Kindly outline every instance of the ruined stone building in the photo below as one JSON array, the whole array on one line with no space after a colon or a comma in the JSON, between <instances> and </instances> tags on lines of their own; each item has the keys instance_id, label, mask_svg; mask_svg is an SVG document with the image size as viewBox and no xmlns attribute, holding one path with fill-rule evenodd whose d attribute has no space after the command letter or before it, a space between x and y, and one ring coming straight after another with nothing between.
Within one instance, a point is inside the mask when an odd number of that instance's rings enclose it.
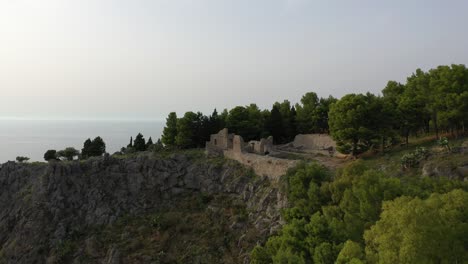
<instances>
[{"instance_id":1,"label":"ruined stone building","mask_svg":"<svg viewBox=\"0 0 468 264\"><path fill-rule=\"evenodd\" d=\"M288 153L290 152L312 154L320 154L335 157L340 154L336 151L336 143L328 134L317 134L297 135L294 141L288 144L277 146L273 146L273 137L264 138L257 141L250 141L246 143L240 135L230 134L226 128L211 136L209 142L206 142L206 153L209 155L223 156L223 157L235 160L247 166L252 168L257 175L269 177L272 181L277 181L279 177L285 174L288 169L296 165L298 161L286 159L278 158L278 153ZM273 151L276 157L270 156Z\"/></svg>"},{"instance_id":2,"label":"ruined stone building","mask_svg":"<svg viewBox=\"0 0 468 264\"><path fill-rule=\"evenodd\" d=\"M240 135L230 134L226 128L211 136L209 142L206 142L206 153L209 155L217 155L238 161L240 163L252 168L257 175L266 176L273 181L278 181L280 176L286 174L287 170L297 164L297 161L277 158L268 156L273 149L273 138L261 139L257 141L251 141L246 144Z\"/></svg>"},{"instance_id":3,"label":"ruined stone building","mask_svg":"<svg viewBox=\"0 0 468 264\"><path fill-rule=\"evenodd\" d=\"M224 128L216 134L210 135L210 141L206 142L206 150L208 154L216 154L218 155L223 153L223 151L230 150L234 151L236 153L254 153L260 155L267 155L272 152L273 146L273 137L269 137L266 139L263 138L258 141L250 141L246 144L243 139L240 135L230 134L227 128Z\"/></svg>"}]
</instances>

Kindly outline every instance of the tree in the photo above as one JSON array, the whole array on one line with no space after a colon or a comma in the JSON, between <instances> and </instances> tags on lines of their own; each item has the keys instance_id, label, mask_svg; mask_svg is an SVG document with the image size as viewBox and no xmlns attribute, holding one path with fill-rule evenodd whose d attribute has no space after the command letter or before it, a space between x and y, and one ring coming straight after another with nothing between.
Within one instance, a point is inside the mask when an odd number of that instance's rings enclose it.
<instances>
[{"instance_id":1,"label":"tree","mask_svg":"<svg viewBox=\"0 0 468 264\"><path fill-rule=\"evenodd\" d=\"M432 120L436 134L438 137L437 114L437 110L435 102L435 98L438 96L435 91L431 90L430 83L430 79L428 74L420 69L417 69L415 73L413 73L409 78L408 76L406 86L407 90L404 92L415 102L422 102L424 114L427 116L428 120ZM427 123L427 128L429 128L428 122L424 122Z\"/></svg>"},{"instance_id":2,"label":"tree","mask_svg":"<svg viewBox=\"0 0 468 264\"><path fill-rule=\"evenodd\" d=\"M146 149L148 149L154 144L151 137L150 137L147 142L146 145Z\"/></svg>"},{"instance_id":3,"label":"tree","mask_svg":"<svg viewBox=\"0 0 468 264\"><path fill-rule=\"evenodd\" d=\"M389 81L383 91L383 102L387 110L385 114L390 114L392 118L392 123L393 129L401 131L399 132L405 139L407 145L409 142L409 137L410 133L415 132L423 127L425 122L429 118L425 111L425 102L422 97L417 95L415 90L395 81Z\"/></svg>"},{"instance_id":4,"label":"tree","mask_svg":"<svg viewBox=\"0 0 468 264\"><path fill-rule=\"evenodd\" d=\"M221 116L219 116L217 111L215 108L214 110L210 117L209 118L209 128L208 128L210 136L212 134L218 133L221 129L225 128L224 127L224 121Z\"/></svg>"},{"instance_id":5,"label":"tree","mask_svg":"<svg viewBox=\"0 0 468 264\"><path fill-rule=\"evenodd\" d=\"M317 125L318 117L316 111L316 109L319 104L319 99L316 93L310 92L304 95L301 99L301 104L296 104L297 118L296 116L297 125L297 129L298 133L305 134L316 132L318 129Z\"/></svg>"},{"instance_id":6,"label":"tree","mask_svg":"<svg viewBox=\"0 0 468 264\"><path fill-rule=\"evenodd\" d=\"M88 139L84 142L84 145L82 149L81 155L83 159L86 159L90 157L97 157L101 156L105 153L106 149L106 145L104 141L101 137L97 136L94 140Z\"/></svg>"},{"instance_id":7,"label":"tree","mask_svg":"<svg viewBox=\"0 0 468 264\"><path fill-rule=\"evenodd\" d=\"M329 114L330 108L332 104L338 101L337 99L331 96L327 97L329 98L320 98L317 106L315 111L317 132L324 133L329 133L329 127L328 123L329 119Z\"/></svg>"},{"instance_id":8,"label":"tree","mask_svg":"<svg viewBox=\"0 0 468 264\"><path fill-rule=\"evenodd\" d=\"M434 193L427 199L413 198L404 196L391 201L384 202L380 220L366 232L364 236L366 244L366 255L369 263L463 263L468 257L466 246L468 235L466 225L468 218L468 193L458 189L445 194Z\"/></svg>"},{"instance_id":9,"label":"tree","mask_svg":"<svg viewBox=\"0 0 468 264\"><path fill-rule=\"evenodd\" d=\"M146 149L146 142L142 134L140 132L136 137L133 144L136 151L145 151Z\"/></svg>"},{"instance_id":10,"label":"tree","mask_svg":"<svg viewBox=\"0 0 468 264\"><path fill-rule=\"evenodd\" d=\"M29 157L19 156L17 158L16 156L16 161L20 163L26 162L30 160L30 159Z\"/></svg>"},{"instance_id":11,"label":"tree","mask_svg":"<svg viewBox=\"0 0 468 264\"><path fill-rule=\"evenodd\" d=\"M84 142L83 147L81 153L82 154L82 158L85 159L89 158L91 156L90 154L90 150L92 147L92 142L90 138L89 138Z\"/></svg>"},{"instance_id":12,"label":"tree","mask_svg":"<svg viewBox=\"0 0 468 264\"><path fill-rule=\"evenodd\" d=\"M273 137L275 143L282 143L284 140L286 136L285 135L285 129L284 129L282 116L280 112L279 107L276 103L272 108L270 116L266 123L267 123L267 128L269 132Z\"/></svg>"},{"instance_id":13,"label":"tree","mask_svg":"<svg viewBox=\"0 0 468 264\"><path fill-rule=\"evenodd\" d=\"M149 147L149 150L154 152L158 152L163 150L164 149L164 145L162 143L161 139L158 139L157 142Z\"/></svg>"},{"instance_id":14,"label":"tree","mask_svg":"<svg viewBox=\"0 0 468 264\"><path fill-rule=\"evenodd\" d=\"M48 161L52 160L56 160L57 158L57 151L55 150L47 150L44 155L44 160Z\"/></svg>"},{"instance_id":15,"label":"tree","mask_svg":"<svg viewBox=\"0 0 468 264\"><path fill-rule=\"evenodd\" d=\"M363 251L359 243L354 242L354 241L350 240L346 241L343 248L340 252L337 258L335 263L338 264L344 264L351 263L351 261L354 261L354 263L362 263L361 261L362 259L363 261L364 257Z\"/></svg>"},{"instance_id":16,"label":"tree","mask_svg":"<svg viewBox=\"0 0 468 264\"><path fill-rule=\"evenodd\" d=\"M343 146L349 146L349 150L354 156L367 149L372 145L372 141L380 136L376 130L379 129L379 123L384 121L380 119L385 117L381 115L380 107L375 96L368 93L367 95L359 94L349 94L345 96L337 102L332 105L329 114L329 124L331 135L341 147L341 151L347 152Z\"/></svg>"},{"instance_id":17,"label":"tree","mask_svg":"<svg viewBox=\"0 0 468 264\"><path fill-rule=\"evenodd\" d=\"M106 145L104 141L101 137L97 136L92 142L90 153L91 156L102 156L106 151Z\"/></svg>"},{"instance_id":18,"label":"tree","mask_svg":"<svg viewBox=\"0 0 468 264\"><path fill-rule=\"evenodd\" d=\"M252 104L246 107L238 106L230 110L227 119L226 125L229 130L233 133L240 135L247 141L261 138L265 126L264 117L257 105Z\"/></svg>"},{"instance_id":19,"label":"tree","mask_svg":"<svg viewBox=\"0 0 468 264\"><path fill-rule=\"evenodd\" d=\"M176 144L176 138L178 133L177 129L177 125L178 121L177 115L175 112L171 112L166 120L166 125L163 131L162 140L163 143L167 146L175 146Z\"/></svg>"},{"instance_id":20,"label":"tree","mask_svg":"<svg viewBox=\"0 0 468 264\"><path fill-rule=\"evenodd\" d=\"M198 130L197 125L199 121L200 116L193 112L186 112L184 116L178 120L177 125L177 134L175 142L178 147L183 148L193 148L197 146L197 134Z\"/></svg>"},{"instance_id":21,"label":"tree","mask_svg":"<svg viewBox=\"0 0 468 264\"><path fill-rule=\"evenodd\" d=\"M206 143L210 138L210 135L219 131L212 132L211 124L210 119L209 117L204 115L200 112L196 112L196 117L193 122L192 127L194 131L193 138L194 144L195 142L195 147L204 147Z\"/></svg>"},{"instance_id":22,"label":"tree","mask_svg":"<svg viewBox=\"0 0 468 264\"><path fill-rule=\"evenodd\" d=\"M131 137L130 139L130 143L127 145L127 148L133 148L133 137Z\"/></svg>"},{"instance_id":23,"label":"tree","mask_svg":"<svg viewBox=\"0 0 468 264\"><path fill-rule=\"evenodd\" d=\"M71 161L77 156L81 153L73 147L67 147L67 148L58 152L57 155L60 158L67 159L65 160Z\"/></svg>"}]
</instances>

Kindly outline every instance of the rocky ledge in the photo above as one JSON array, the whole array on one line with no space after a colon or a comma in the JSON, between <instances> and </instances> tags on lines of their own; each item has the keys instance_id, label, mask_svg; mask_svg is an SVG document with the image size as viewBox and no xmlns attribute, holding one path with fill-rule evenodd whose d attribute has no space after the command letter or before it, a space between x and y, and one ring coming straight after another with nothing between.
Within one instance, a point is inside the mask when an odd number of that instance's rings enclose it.
<instances>
[{"instance_id":1,"label":"rocky ledge","mask_svg":"<svg viewBox=\"0 0 468 264\"><path fill-rule=\"evenodd\" d=\"M266 178L256 176L250 171L235 162L222 159L211 159L199 156L195 157L185 154L174 154L167 157L154 157L149 155L127 158L104 157L91 159L83 162L52 162L48 164L21 164L10 162L2 165L0 171L0 263L155 263L174 262L169 257L158 259L150 253L141 253L138 258L128 258L122 248L108 241L96 239L97 234L88 230L105 229L119 222L119 219L143 216L162 209L177 206L179 198L188 197L196 197L201 194L205 197L223 196L245 207L245 220L238 217L226 218L228 228L222 232L230 233L233 241L224 243L234 257L233 263L248 262L248 253L256 243L243 243L247 234L251 234L249 240L261 242L281 226L280 210L287 202L277 187L272 186ZM208 198L205 210L227 210L228 205L223 206L224 200L219 200L217 205L211 205ZM213 261L223 261L223 254L208 257ZM207 263L202 259L192 258L193 263Z\"/></svg>"}]
</instances>

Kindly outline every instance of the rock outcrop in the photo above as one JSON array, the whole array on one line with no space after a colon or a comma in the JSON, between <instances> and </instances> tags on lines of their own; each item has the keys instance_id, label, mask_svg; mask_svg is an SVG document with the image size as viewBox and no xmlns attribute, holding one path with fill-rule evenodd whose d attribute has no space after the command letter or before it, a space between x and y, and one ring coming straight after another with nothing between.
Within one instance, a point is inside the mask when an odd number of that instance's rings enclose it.
<instances>
[{"instance_id":1,"label":"rock outcrop","mask_svg":"<svg viewBox=\"0 0 468 264\"><path fill-rule=\"evenodd\" d=\"M271 187L268 180L254 175L235 162L217 158L213 160L181 154L175 155L166 158L156 158L145 155L133 158L120 159L111 157L96 158L83 162L55 162L47 164L21 164L10 162L2 165L0 171L0 263L57 263L61 262L80 263L121 263L125 257L116 246L109 244L104 252L94 250L92 234L86 232L91 228L110 225L122 217L143 215L170 204L179 197L196 193L211 195L226 195L243 203L248 213L248 218L245 223L232 222L232 228L236 236L243 237L249 228L256 230L259 242L280 228L281 222L279 210L286 205L286 200L277 188ZM65 242L78 236L81 242L71 253ZM240 250L239 262L247 262L251 244ZM66 251L69 257L66 262L61 259L61 251ZM151 263L149 258L139 263ZM86 261L80 262L85 254Z\"/></svg>"}]
</instances>

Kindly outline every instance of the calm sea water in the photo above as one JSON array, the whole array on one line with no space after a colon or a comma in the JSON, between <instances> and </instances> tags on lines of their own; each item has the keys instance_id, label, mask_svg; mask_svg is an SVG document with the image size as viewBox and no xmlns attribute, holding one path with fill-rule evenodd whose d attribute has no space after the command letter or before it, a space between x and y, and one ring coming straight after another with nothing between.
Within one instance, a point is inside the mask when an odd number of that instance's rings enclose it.
<instances>
[{"instance_id":1,"label":"calm sea water","mask_svg":"<svg viewBox=\"0 0 468 264\"><path fill-rule=\"evenodd\" d=\"M94 138L100 135L104 140L107 147L106 151L112 154L128 144L131 136L135 137L140 132L143 134L146 140L150 137L155 141L161 136L164 125L163 121L137 121L81 120L0 120L0 163L10 160L14 160L18 156L26 156L31 158L31 161L43 161L43 155L49 149L61 150L67 147L74 147L80 150L83 146L83 142L88 138Z\"/></svg>"}]
</instances>

